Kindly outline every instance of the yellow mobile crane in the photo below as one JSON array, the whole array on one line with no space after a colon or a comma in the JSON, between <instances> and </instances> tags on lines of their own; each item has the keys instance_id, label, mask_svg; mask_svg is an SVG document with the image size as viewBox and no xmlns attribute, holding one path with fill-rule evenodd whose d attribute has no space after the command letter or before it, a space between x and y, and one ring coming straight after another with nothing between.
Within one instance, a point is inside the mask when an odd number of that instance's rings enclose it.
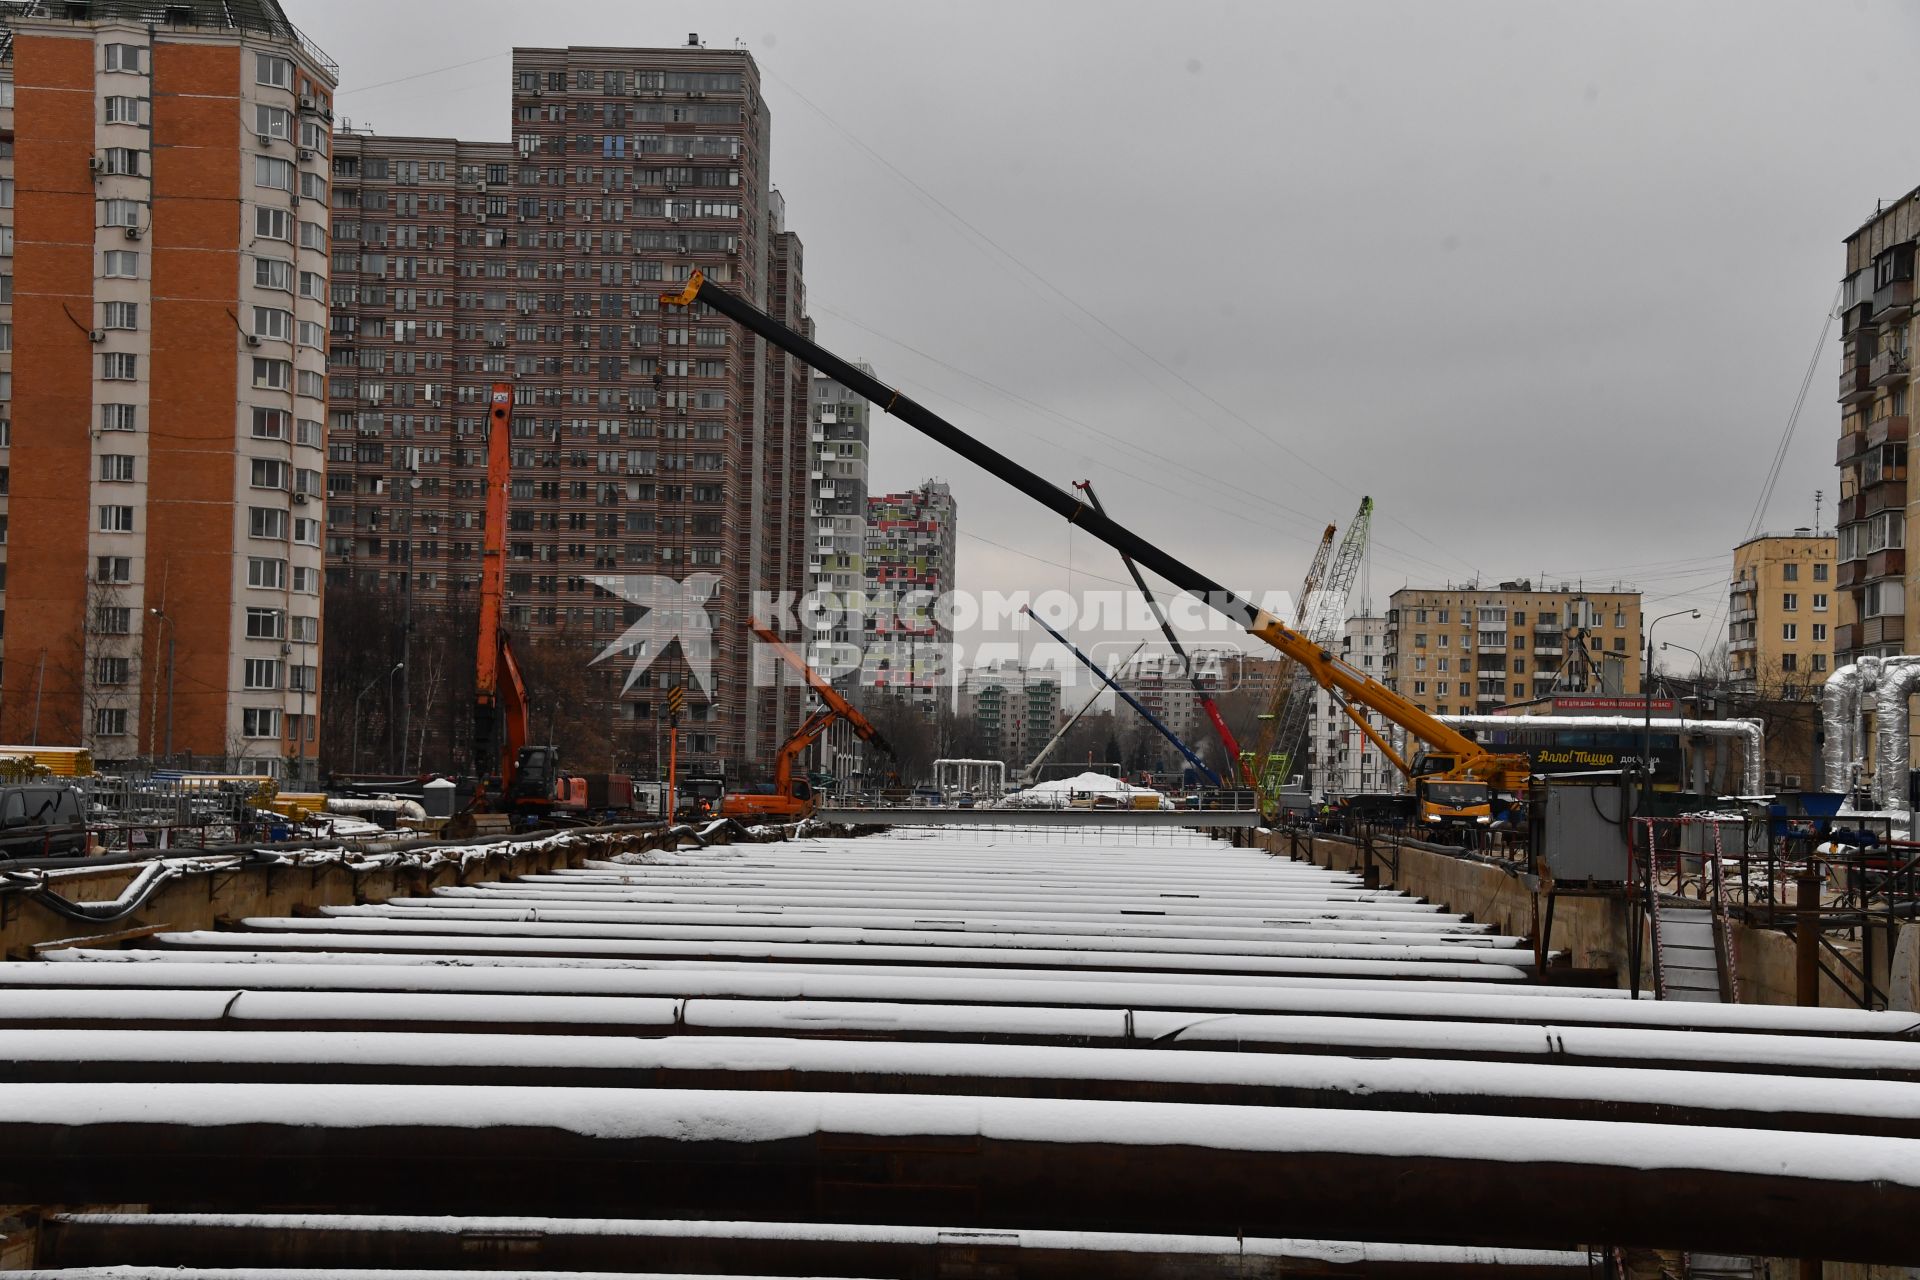
<instances>
[{"instance_id":1,"label":"yellow mobile crane","mask_svg":"<svg viewBox=\"0 0 1920 1280\"><path fill-rule=\"evenodd\" d=\"M1526 755L1494 753L1350 665L1284 622L914 401L694 271L681 292L661 295L663 306L689 308L700 304L730 319L994 475L1124 555L1198 598L1306 669L1319 686L1328 690L1366 737L1403 773L1425 782L1431 792L1446 783L1450 799L1489 798L1494 790L1516 791L1524 786L1531 765ZM1379 713L1428 749L1411 765L1377 732L1355 705Z\"/></svg>"}]
</instances>

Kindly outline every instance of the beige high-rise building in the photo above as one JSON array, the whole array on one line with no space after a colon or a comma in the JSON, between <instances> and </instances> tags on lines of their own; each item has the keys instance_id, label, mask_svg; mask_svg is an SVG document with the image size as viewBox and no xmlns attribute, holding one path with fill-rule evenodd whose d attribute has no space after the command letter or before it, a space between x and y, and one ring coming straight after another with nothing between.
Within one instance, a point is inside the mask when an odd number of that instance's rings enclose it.
<instances>
[{"instance_id":1,"label":"beige high-rise building","mask_svg":"<svg viewBox=\"0 0 1920 1280\"><path fill-rule=\"evenodd\" d=\"M1641 690L1641 596L1638 591L1535 587L1530 580L1503 582L1496 587L1405 588L1393 594L1384 632L1382 682L1432 714L1483 714L1560 694L1638 695Z\"/></svg>"},{"instance_id":2,"label":"beige high-rise building","mask_svg":"<svg viewBox=\"0 0 1920 1280\"><path fill-rule=\"evenodd\" d=\"M1798 528L1789 534L1762 534L1735 547L1728 616L1728 662L1730 679L1736 684L1775 695L1823 682L1832 666L1838 630L1853 619L1851 595L1835 590L1836 537Z\"/></svg>"}]
</instances>

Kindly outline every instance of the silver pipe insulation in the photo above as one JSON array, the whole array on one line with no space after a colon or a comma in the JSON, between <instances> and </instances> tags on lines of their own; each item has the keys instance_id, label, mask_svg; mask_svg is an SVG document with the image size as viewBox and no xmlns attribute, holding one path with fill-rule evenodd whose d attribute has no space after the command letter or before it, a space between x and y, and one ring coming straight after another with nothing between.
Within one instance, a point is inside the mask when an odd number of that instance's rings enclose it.
<instances>
[{"instance_id":1,"label":"silver pipe insulation","mask_svg":"<svg viewBox=\"0 0 1920 1280\"><path fill-rule=\"evenodd\" d=\"M1742 794L1753 795L1764 793L1765 781L1763 722L1756 719L1715 720L1655 716L1650 723L1654 731L1740 739L1743 749ZM1644 732L1649 724L1645 718L1626 715L1444 715L1436 718L1455 728L1471 730L1534 729L1586 729L1619 732Z\"/></svg>"},{"instance_id":2,"label":"silver pipe insulation","mask_svg":"<svg viewBox=\"0 0 1920 1280\"><path fill-rule=\"evenodd\" d=\"M1906 808L1907 778L1911 762L1909 727L1910 719L1909 700L1920 683L1920 657L1912 657L1896 666L1897 659L1889 659L1882 671L1875 704L1876 764L1872 803L1879 809Z\"/></svg>"}]
</instances>

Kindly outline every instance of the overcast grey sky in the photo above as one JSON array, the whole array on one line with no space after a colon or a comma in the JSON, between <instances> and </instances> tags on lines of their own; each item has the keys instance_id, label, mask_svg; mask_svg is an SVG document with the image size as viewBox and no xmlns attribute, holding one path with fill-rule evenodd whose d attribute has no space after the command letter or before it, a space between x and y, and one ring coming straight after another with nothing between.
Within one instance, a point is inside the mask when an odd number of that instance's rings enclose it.
<instances>
[{"instance_id":1,"label":"overcast grey sky","mask_svg":"<svg viewBox=\"0 0 1920 1280\"><path fill-rule=\"evenodd\" d=\"M379 132L509 137L509 52L513 45L743 43L758 60L773 118L773 175L806 248L807 291L822 340L1061 484L1092 476L1110 512L1231 585L1294 589L1322 525L1346 521L1363 491L1379 503L1369 585L1377 608L1397 586L1528 576L1644 587L1650 614L1695 605L1713 615L1842 273L1842 237L1920 177L1900 119L1920 9L1893 3L703 3L285 0L290 16L342 64L339 112ZM875 491L942 475L960 499L962 588L1085 587L1124 577L1114 555L895 422L877 419L872 455ZM1837 327L1825 344L1765 527L1811 524L1815 489L1835 494ZM1704 648L1702 631L1676 619L1660 636Z\"/></svg>"}]
</instances>

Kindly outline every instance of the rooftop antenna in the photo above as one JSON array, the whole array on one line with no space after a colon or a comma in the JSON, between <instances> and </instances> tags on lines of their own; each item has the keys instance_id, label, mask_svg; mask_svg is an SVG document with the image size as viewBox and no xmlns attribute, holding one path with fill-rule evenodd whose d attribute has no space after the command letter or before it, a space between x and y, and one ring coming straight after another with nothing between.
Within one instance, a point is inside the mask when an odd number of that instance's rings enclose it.
<instances>
[{"instance_id":1,"label":"rooftop antenna","mask_svg":"<svg viewBox=\"0 0 1920 1280\"><path fill-rule=\"evenodd\" d=\"M1814 494L1815 502L1815 510L1814 533L1816 537L1821 535L1821 514L1823 502L1823 490L1816 489Z\"/></svg>"}]
</instances>

